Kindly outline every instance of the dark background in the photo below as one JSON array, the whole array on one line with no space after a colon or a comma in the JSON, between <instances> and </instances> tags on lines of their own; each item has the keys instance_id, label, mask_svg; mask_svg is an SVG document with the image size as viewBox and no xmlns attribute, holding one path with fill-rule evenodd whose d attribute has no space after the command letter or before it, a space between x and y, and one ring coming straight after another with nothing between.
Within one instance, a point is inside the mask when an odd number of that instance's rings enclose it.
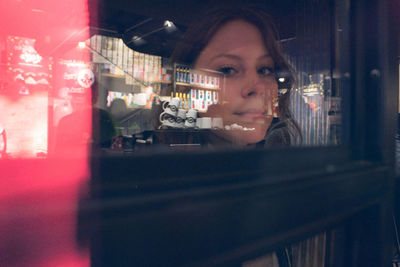
<instances>
[{"instance_id":1,"label":"dark background","mask_svg":"<svg viewBox=\"0 0 400 267\"><path fill-rule=\"evenodd\" d=\"M225 0L216 2L211 0L195 1L178 1L166 0L168 1L156 0L149 1L143 0L132 1L120 0L113 1L107 0L89 0L90 16L90 23L94 31L100 34L123 38L126 44L131 48L140 52L168 57L182 34L191 23L195 23L196 18L205 8L220 5L236 6L245 4L249 5L258 5L266 8L273 18L280 34L280 39L284 39L293 38L296 33L296 9L298 9L298 3L293 0L285 0L281 1L275 0L269 1L265 0L237 1L231 1ZM148 41L145 45L136 46L130 41L133 35L145 35L161 27L165 20L170 20L177 26L178 31L171 34L161 31L152 34L145 39Z\"/></svg>"}]
</instances>

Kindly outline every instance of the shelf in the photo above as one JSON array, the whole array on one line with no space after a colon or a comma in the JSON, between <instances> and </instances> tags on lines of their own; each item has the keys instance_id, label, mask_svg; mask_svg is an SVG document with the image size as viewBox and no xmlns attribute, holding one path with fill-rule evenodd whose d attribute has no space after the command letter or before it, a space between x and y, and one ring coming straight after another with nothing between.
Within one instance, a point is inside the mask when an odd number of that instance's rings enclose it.
<instances>
[{"instance_id":1,"label":"shelf","mask_svg":"<svg viewBox=\"0 0 400 267\"><path fill-rule=\"evenodd\" d=\"M131 78L137 81L144 82L142 83L155 84L172 84L172 82L170 81L157 80L153 81L146 81L142 79L138 78ZM108 77L117 78L123 79L126 78L126 75L113 74L109 73L102 73L102 76Z\"/></svg>"},{"instance_id":2,"label":"shelf","mask_svg":"<svg viewBox=\"0 0 400 267\"><path fill-rule=\"evenodd\" d=\"M155 83L168 84L172 84L172 82L170 81L155 81L151 83Z\"/></svg>"},{"instance_id":3,"label":"shelf","mask_svg":"<svg viewBox=\"0 0 400 267\"><path fill-rule=\"evenodd\" d=\"M181 82L176 82L176 85L179 86L191 87L200 88L206 90L211 90L218 91L221 89L219 88L215 88L207 87L199 85L192 84Z\"/></svg>"},{"instance_id":4,"label":"shelf","mask_svg":"<svg viewBox=\"0 0 400 267\"><path fill-rule=\"evenodd\" d=\"M125 78L125 75L114 74L108 73L102 73L102 76L117 78Z\"/></svg>"}]
</instances>

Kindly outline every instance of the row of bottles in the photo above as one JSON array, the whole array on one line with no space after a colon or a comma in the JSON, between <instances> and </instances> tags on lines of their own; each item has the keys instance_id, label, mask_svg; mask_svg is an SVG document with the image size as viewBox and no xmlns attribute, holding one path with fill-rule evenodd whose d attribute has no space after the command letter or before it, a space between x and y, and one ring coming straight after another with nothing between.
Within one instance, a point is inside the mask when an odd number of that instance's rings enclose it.
<instances>
[{"instance_id":1,"label":"row of bottles","mask_svg":"<svg viewBox=\"0 0 400 267\"><path fill-rule=\"evenodd\" d=\"M176 71L176 82L180 82L189 84L194 85L201 86L206 88L219 89L220 87L220 77L216 76L207 75L199 73L196 72L187 67L183 66L177 66Z\"/></svg>"},{"instance_id":2,"label":"row of bottles","mask_svg":"<svg viewBox=\"0 0 400 267\"><path fill-rule=\"evenodd\" d=\"M177 92L171 92L171 98L173 98L178 97L180 100L180 104L179 108L182 109L189 110L191 108L190 101L190 95L189 93Z\"/></svg>"},{"instance_id":3,"label":"row of bottles","mask_svg":"<svg viewBox=\"0 0 400 267\"><path fill-rule=\"evenodd\" d=\"M188 67L178 66L177 65L176 72L176 82L190 83L190 69Z\"/></svg>"},{"instance_id":4,"label":"row of bottles","mask_svg":"<svg viewBox=\"0 0 400 267\"><path fill-rule=\"evenodd\" d=\"M219 93L216 91L205 90L197 89L191 89L190 88L189 93L181 92L171 93L171 98L176 97L180 98L180 103L181 103L179 108L188 110L189 109L196 109L203 112L207 111L208 107L213 104L217 104L219 100Z\"/></svg>"}]
</instances>

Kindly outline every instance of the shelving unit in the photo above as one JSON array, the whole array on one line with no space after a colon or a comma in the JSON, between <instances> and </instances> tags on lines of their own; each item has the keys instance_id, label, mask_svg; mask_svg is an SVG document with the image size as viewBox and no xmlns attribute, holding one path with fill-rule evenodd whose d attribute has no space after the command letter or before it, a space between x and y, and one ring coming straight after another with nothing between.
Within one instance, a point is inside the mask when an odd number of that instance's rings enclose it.
<instances>
[{"instance_id":1,"label":"shelving unit","mask_svg":"<svg viewBox=\"0 0 400 267\"><path fill-rule=\"evenodd\" d=\"M202 89L206 90L215 91L220 91L220 89L219 88L215 88L205 87L200 85L190 84L191 83L176 82L176 86L182 86L193 87Z\"/></svg>"},{"instance_id":2,"label":"shelving unit","mask_svg":"<svg viewBox=\"0 0 400 267\"><path fill-rule=\"evenodd\" d=\"M173 65L172 78L172 92L171 96L183 96L184 101L189 101L190 108L194 108L201 112L206 112L209 105L217 104L224 84L224 77L222 73L209 70L195 70L186 65L174 63Z\"/></svg>"}]
</instances>

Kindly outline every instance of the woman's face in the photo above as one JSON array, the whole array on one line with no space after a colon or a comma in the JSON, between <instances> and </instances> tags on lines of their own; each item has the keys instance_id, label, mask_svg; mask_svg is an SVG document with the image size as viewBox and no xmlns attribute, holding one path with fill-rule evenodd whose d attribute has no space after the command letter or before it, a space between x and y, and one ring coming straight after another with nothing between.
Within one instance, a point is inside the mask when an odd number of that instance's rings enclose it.
<instances>
[{"instance_id":1,"label":"woman's face","mask_svg":"<svg viewBox=\"0 0 400 267\"><path fill-rule=\"evenodd\" d=\"M222 116L225 125L229 125L236 124L243 127L243 130L234 130L226 131L226 136L236 143L244 145L261 141L264 137L273 117L273 107L277 100L278 88L274 72L274 62L263 42L261 34L257 28L251 24L241 20L235 20L225 24L219 29L199 56L195 63L195 68L201 68L219 71L225 74L225 87L221 94L221 103L218 108L214 108L218 113L213 116Z\"/></svg>"}]
</instances>

